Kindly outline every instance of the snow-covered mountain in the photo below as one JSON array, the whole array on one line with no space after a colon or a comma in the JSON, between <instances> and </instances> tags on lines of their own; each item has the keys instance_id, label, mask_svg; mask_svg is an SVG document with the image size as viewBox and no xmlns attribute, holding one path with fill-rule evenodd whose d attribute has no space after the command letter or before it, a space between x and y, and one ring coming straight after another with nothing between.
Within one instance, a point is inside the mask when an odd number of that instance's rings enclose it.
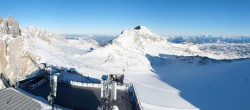
<instances>
[{"instance_id":1,"label":"snow-covered mountain","mask_svg":"<svg viewBox=\"0 0 250 110\"><path fill-rule=\"evenodd\" d=\"M94 73L123 73L123 69L125 68L126 80L135 84L138 89L140 99L141 97L142 105L147 109L175 109L197 109L199 108L207 110L214 109L234 109L238 108L245 109L249 108L248 103L234 105L228 99L235 100L250 96L246 93L250 91L246 86L250 83L246 80L249 78L249 70L246 65L249 65L249 60L244 58L249 58L248 43L237 44L233 43L223 43L225 44L218 43L200 44L188 43L178 44L167 42L164 38L154 34L145 27L140 26L138 27L129 29L124 31L115 39L109 44L102 48L99 48L90 53L83 54L82 57L86 64L88 69L84 69ZM232 87L232 91L242 91L242 95L235 96L234 92L228 92L229 85L238 85ZM221 96L225 96L227 98L221 98L219 102L213 102L217 97L221 97L216 93L226 93ZM97 74L87 74L93 77L101 77ZM223 103L231 104L231 106L223 106ZM212 90L210 94L209 88ZM244 48L238 48L240 47L246 47ZM202 97L206 98L208 99L203 99ZM209 106L210 104L215 106ZM229 97L231 95L234 97Z\"/></svg>"},{"instance_id":2,"label":"snow-covered mountain","mask_svg":"<svg viewBox=\"0 0 250 110\"><path fill-rule=\"evenodd\" d=\"M64 39L73 40L83 40L81 39L86 40L93 40L97 42L99 46L104 46L110 42L112 40L118 36L114 35L85 35L71 34L65 34L67 35L62 35L66 38Z\"/></svg>"},{"instance_id":3,"label":"snow-covered mountain","mask_svg":"<svg viewBox=\"0 0 250 110\"><path fill-rule=\"evenodd\" d=\"M0 63L0 72L4 74L10 81L12 83L16 82L17 77L24 78L30 76L35 75L37 70L36 63L41 63L45 62L47 63L61 65L63 61L66 62L65 59L70 61L72 57L79 56L84 53L90 51L90 50L98 47L97 41L89 40L66 40L63 36L51 33L43 29L35 27L30 27L19 29L19 25L17 21L15 21L11 16L6 19L0 19L0 24L1 28L0 33ZM67 54L67 58L65 58L64 54ZM63 57L64 61L59 59ZM70 63L66 66L72 66ZM17 70L18 67L18 72Z\"/></svg>"},{"instance_id":4,"label":"snow-covered mountain","mask_svg":"<svg viewBox=\"0 0 250 110\"><path fill-rule=\"evenodd\" d=\"M14 19L8 19L4 20L0 19L1 26L4 27L0 32L0 72L6 75L13 84L16 78L16 66L20 69L18 77L23 78L35 75L37 68L34 63L47 63L53 65L75 68L79 73L90 77L99 78L104 74L118 73L125 74L125 82L134 84L137 90L139 98L144 109L149 110L194 110L198 109L207 110L236 110L234 109L246 110L250 109L249 103L250 95L249 81L250 77L249 59L250 55L250 43L246 42L242 43L224 42L225 43L217 42L202 43L184 42L178 43L170 42L168 37L162 37L153 33L146 26L139 26L125 30L110 42L102 46L94 39L65 39L65 36L57 35L36 27L30 27L22 29L16 28L17 24L14 25L16 32L9 31L7 27L12 25L5 25L6 21Z\"/></svg>"},{"instance_id":5,"label":"snow-covered mountain","mask_svg":"<svg viewBox=\"0 0 250 110\"><path fill-rule=\"evenodd\" d=\"M184 43L179 44L168 42L166 38L153 34L150 30L143 26L137 26L139 27L132 28L124 31L115 39L110 43L103 48L99 48L91 53L84 54L83 57L91 56L89 57L95 56L98 57L102 57L101 59L105 62L109 62L118 63L115 65L134 67L150 67L150 63L147 58L146 55L158 56L162 54L181 56L197 56L206 57L219 60L222 59L228 60L226 59L250 58L249 57L250 50L249 49L250 43L208 43L204 44ZM99 55L102 54L102 56Z\"/></svg>"},{"instance_id":6,"label":"snow-covered mountain","mask_svg":"<svg viewBox=\"0 0 250 110\"><path fill-rule=\"evenodd\" d=\"M167 36L167 40L170 42L175 43L184 43L186 42L198 44L211 43L249 43L250 41L250 37L244 36L221 36L207 35L203 35L201 36Z\"/></svg>"}]
</instances>

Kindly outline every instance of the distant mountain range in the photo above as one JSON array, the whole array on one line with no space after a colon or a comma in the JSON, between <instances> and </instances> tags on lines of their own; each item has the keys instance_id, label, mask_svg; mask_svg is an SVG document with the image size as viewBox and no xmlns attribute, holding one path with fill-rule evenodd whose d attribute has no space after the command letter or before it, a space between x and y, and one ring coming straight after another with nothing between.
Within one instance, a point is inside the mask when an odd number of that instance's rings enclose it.
<instances>
[{"instance_id":1,"label":"distant mountain range","mask_svg":"<svg viewBox=\"0 0 250 110\"><path fill-rule=\"evenodd\" d=\"M221 36L203 35L201 36L180 36L168 37L168 39L166 39L170 42L177 43L193 43L197 44L208 43L250 43L250 36L233 36L229 37Z\"/></svg>"}]
</instances>

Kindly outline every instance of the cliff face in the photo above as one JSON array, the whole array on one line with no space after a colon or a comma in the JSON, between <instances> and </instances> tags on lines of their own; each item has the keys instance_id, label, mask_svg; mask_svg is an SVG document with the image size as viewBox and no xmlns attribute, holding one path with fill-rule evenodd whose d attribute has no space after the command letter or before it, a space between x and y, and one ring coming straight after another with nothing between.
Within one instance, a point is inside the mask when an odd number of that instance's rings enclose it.
<instances>
[{"instance_id":1,"label":"cliff face","mask_svg":"<svg viewBox=\"0 0 250 110\"><path fill-rule=\"evenodd\" d=\"M0 25L1 23L0 28L0 32L13 35L13 37L20 35L21 35L19 27L19 23L15 20L14 21L13 17L10 16L6 19L4 19L0 18Z\"/></svg>"},{"instance_id":2,"label":"cliff face","mask_svg":"<svg viewBox=\"0 0 250 110\"><path fill-rule=\"evenodd\" d=\"M16 81L17 76L19 76L19 78L22 78L29 74L31 74L35 68L35 66L31 60L31 59L36 61L36 58L37 58L39 58L34 55L30 53L25 50L24 49L24 40L22 37L19 37L7 43L8 48L7 46L6 60L4 72L6 76L12 83ZM17 71L17 67L19 71L18 73Z\"/></svg>"},{"instance_id":3,"label":"cliff face","mask_svg":"<svg viewBox=\"0 0 250 110\"><path fill-rule=\"evenodd\" d=\"M6 64L6 51L7 51L6 47L6 43L2 40L0 40L0 72L2 72L3 71Z\"/></svg>"},{"instance_id":4,"label":"cliff face","mask_svg":"<svg viewBox=\"0 0 250 110\"><path fill-rule=\"evenodd\" d=\"M14 83L17 77L22 78L32 73L35 68L35 65L32 63L31 58L35 57L37 57L33 59L36 60L38 57L32 54L31 54L27 51L26 51L24 46L25 40L23 36L21 36L18 22L13 19L12 17L8 17L7 19L1 19L0 17L0 73L4 74L5 75L7 79L9 79L12 84ZM18 73L17 71L17 67L19 71Z\"/></svg>"}]
</instances>

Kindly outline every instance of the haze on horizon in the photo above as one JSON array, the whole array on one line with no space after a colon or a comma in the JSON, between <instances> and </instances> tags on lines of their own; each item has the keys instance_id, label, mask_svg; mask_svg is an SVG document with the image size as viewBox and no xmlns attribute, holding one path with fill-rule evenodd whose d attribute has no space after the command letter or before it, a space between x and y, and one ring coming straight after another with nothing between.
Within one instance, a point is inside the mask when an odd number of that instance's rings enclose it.
<instances>
[{"instance_id":1,"label":"haze on horizon","mask_svg":"<svg viewBox=\"0 0 250 110\"><path fill-rule=\"evenodd\" d=\"M8 16L13 16L20 24L21 28L29 26L35 26L43 28L51 32L63 34L103 34L107 35L109 34L118 35L123 29L132 28L138 25L143 25L147 27L156 34L165 35L202 35L209 34L214 35L237 36L250 36L250 0L117 0L104 0L106 1L98 0L1 0L0 3L1 10L0 11L0 16L4 18Z\"/></svg>"}]
</instances>

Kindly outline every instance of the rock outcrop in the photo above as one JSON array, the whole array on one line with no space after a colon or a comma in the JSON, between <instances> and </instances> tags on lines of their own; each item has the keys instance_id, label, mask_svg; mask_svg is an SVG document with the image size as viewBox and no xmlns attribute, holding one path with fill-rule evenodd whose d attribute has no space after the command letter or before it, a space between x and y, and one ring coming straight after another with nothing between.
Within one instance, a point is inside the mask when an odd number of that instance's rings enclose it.
<instances>
[{"instance_id":1,"label":"rock outcrop","mask_svg":"<svg viewBox=\"0 0 250 110\"><path fill-rule=\"evenodd\" d=\"M14 36L15 37L21 35L19 27L19 23L15 20L14 20L12 16L10 16L6 19L4 19L0 18L0 32L1 32L5 34L10 34Z\"/></svg>"},{"instance_id":2,"label":"rock outcrop","mask_svg":"<svg viewBox=\"0 0 250 110\"><path fill-rule=\"evenodd\" d=\"M6 47L6 43L2 40L0 40L0 72L3 72L4 68L6 64L6 51L7 51Z\"/></svg>"},{"instance_id":3,"label":"rock outcrop","mask_svg":"<svg viewBox=\"0 0 250 110\"><path fill-rule=\"evenodd\" d=\"M12 17L7 17L9 18L5 19L0 18L0 73L4 75L10 82L12 84L14 83L17 77L21 78L25 77L33 72L36 67L33 63L32 60L36 60L38 57L30 53L24 49L25 40L23 36L21 36L18 22L13 19ZM19 71L20 72L17 72L17 67Z\"/></svg>"},{"instance_id":4,"label":"rock outcrop","mask_svg":"<svg viewBox=\"0 0 250 110\"><path fill-rule=\"evenodd\" d=\"M6 88L2 80L0 80L0 90L1 90Z\"/></svg>"}]
</instances>

